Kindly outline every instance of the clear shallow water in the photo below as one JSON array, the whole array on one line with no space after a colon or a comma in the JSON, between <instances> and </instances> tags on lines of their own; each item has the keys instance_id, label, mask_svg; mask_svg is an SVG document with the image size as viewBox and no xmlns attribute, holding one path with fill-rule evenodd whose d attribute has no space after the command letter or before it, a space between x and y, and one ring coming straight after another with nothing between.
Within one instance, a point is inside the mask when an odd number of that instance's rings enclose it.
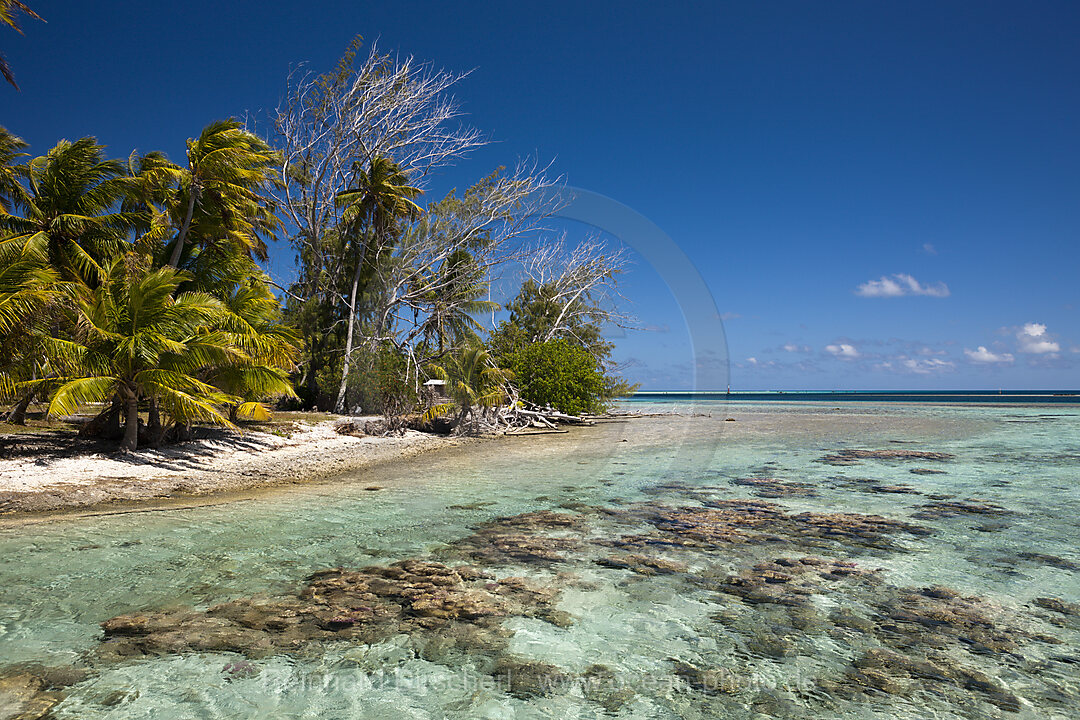
<instances>
[{"instance_id":1,"label":"clear shallow water","mask_svg":"<svg viewBox=\"0 0 1080 720\"><path fill-rule=\"evenodd\" d=\"M770 717L1076 717L1079 713L1080 622L1030 604L1038 596L1080 603L1080 408L1012 407L769 404L702 402L673 408L694 416L652 417L559 436L488 443L353 477L209 507L71 519L0 529L0 656L5 664L92 665L92 675L68 689L53 711L56 718L297 718ZM513 633L500 655L557 666L571 679L546 694L522 697L506 692L474 657L429 660L407 633L370 645L343 641L253 660L250 672L222 672L242 657L232 653L170 653L113 663L92 659L102 637L99 623L117 615L188 605L200 610L238 597L295 595L310 573L332 566L359 567L417 557L455 565L470 560L458 542L495 518L548 509L586 516L580 546L555 563L501 561L484 567L499 577L521 575L561 591L556 606L575 620L566 628L532 617L508 617L501 625ZM810 548L787 541L641 551L686 567L671 574L642 575L597 564L624 535L656 532L653 524L609 512L646 507L694 508L709 502L754 497L760 488L734 482L756 476L805 485L798 494L766 499L788 513L865 513L918 524L933 534L895 533L877 548L815 538ZM971 651L972 644L920 645L903 651L978 671L1019 700L1015 710L992 703L970 678L938 683L904 677L905 692L852 691L853 664L891 637L838 626L829 619L846 609L882 626L881 598L932 585L943 585L979 600L986 621L998 624L1002 633L1053 636L1059 643L1026 640L1012 651ZM718 584L764 560L811 554L855 562L882 578L875 587L822 582L798 619L782 604L751 602L718 590ZM948 462L863 459L852 465L823 464L822 457L846 448L927 450L954 454ZM953 501L999 508L994 514L964 512L951 517L914 518L929 503ZM603 665L618 684L618 692L588 693L581 683L595 665ZM714 670L723 687L706 687L689 668ZM634 403L633 411L671 411L672 403ZM910 492L882 492L872 487L907 485ZM945 470L940 474L911 473L922 468Z\"/></svg>"}]
</instances>

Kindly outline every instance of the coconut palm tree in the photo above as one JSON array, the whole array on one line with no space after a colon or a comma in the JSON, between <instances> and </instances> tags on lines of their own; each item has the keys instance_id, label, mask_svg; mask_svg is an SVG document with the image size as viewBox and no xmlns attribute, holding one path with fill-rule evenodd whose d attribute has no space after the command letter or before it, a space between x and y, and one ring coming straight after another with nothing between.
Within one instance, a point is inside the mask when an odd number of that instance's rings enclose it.
<instances>
[{"instance_id":1,"label":"coconut palm tree","mask_svg":"<svg viewBox=\"0 0 1080 720\"><path fill-rule=\"evenodd\" d=\"M266 247L262 237L281 225L264 198L264 191L278 182L279 154L259 137L245 130L236 119L211 122L196 139L187 141L187 167L171 169L158 165L157 171L170 173L177 186L169 208L178 229L167 264L179 269L186 252L190 252L190 238L203 239L227 238L248 252L265 259Z\"/></svg>"},{"instance_id":2,"label":"coconut palm tree","mask_svg":"<svg viewBox=\"0 0 1080 720\"><path fill-rule=\"evenodd\" d=\"M474 316L484 312L498 311L499 305L492 301L483 299L488 289L481 269L477 267L471 254L465 250L457 250L447 258L437 272L423 279L421 292L426 301L427 315L421 328L421 336L425 344L433 349L437 357L441 357L447 348L477 341L481 326Z\"/></svg>"},{"instance_id":3,"label":"coconut palm tree","mask_svg":"<svg viewBox=\"0 0 1080 720\"><path fill-rule=\"evenodd\" d=\"M17 21L18 14L22 13L39 20L44 20L21 0L0 0L0 22L7 25L22 35L22 31ZM0 53L0 75L17 90L19 89L11 69L4 56Z\"/></svg>"},{"instance_id":4,"label":"coconut palm tree","mask_svg":"<svg viewBox=\"0 0 1080 720\"><path fill-rule=\"evenodd\" d=\"M21 158L28 157L27 153L21 152L29 145L21 138L16 136L0 125L0 212L6 213L10 212L10 197L17 185L19 178L25 170L25 165L16 162Z\"/></svg>"},{"instance_id":5,"label":"coconut palm tree","mask_svg":"<svg viewBox=\"0 0 1080 720\"><path fill-rule=\"evenodd\" d=\"M245 279L237 283L223 299L224 314L218 327L226 334L230 344L244 352L250 361L217 366L208 373L207 378L210 383L223 391L240 398L242 402L230 405L230 419L234 422L241 417L262 421L270 419L270 411L260 400L276 397L297 397L289 380L289 372L295 369L301 342L295 331L280 322L280 304L270 290L266 276L254 271Z\"/></svg>"},{"instance_id":6,"label":"coconut palm tree","mask_svg":"<svg viewBox=\"0 0 1080 720\"><path fill-rule=\"evenodd\" d=\"M138 446L139 400L153 397L171 419L177 422L203 420L222 425L232 425L217 407L236 400L200 379L197 374L204 368L248 361L243 352L231 346L224 335L211 330L223 314L222 304L204 293L175 293L188 274L169 267L153 270L148 257L133 251L119 256L106 266L104 280L95 288L85 288L73 306L72 339L46 338L46 356L60 375L54 382L56 389L49 405L49 415L67 415L86 404L119 400L125 423L121 449L133 452Z\"/></svg>"},{"instance_id":7,"label":"coconut palm tree","mask_svg":"<svg viewBox=\"0 0 1080 720\"><path fill-rule=\"evenodd\" d=\"M368 168L357 173L356 187L337 194L337 203L344 208L342 219L350 243L346 250L355 264L349 299L346 345L341 380L335 408L340 414L345 408L345 393L353 349L358 295L363 277L365 286L373 274L379 253L388 247L402 220L422 213L422 208L413 200L423 194L420 189L411 185L409 175L392 160L385 157L375 157Z\"/></svg>"},{"instance_id":8,"label":"coconut palm tree","mask_svg":"<svg viewBox=\"0 0 1080 720\"><path fill-rule=\"evenodd\" d=\"M68 284L61 282L57 274L48 264L41 249L24 253L22 248L14 244L2 244L0 248L0 401L15 401L5 421L17 424L25 424L27 409L47 377L40 355L40 337L46 332L50 318L54 317L58 302L64 298L70 289Z\"/></svg>"},{"instance_id":9,"label":"coconut palm tree","mask_svg":"<svg viewBox=\"0 0 1080 720\"><path fill-rule=\"evenodd\" d=\"M140 214L116 209L132 185L132 179L125 176L122 163L105 158L103 147L92 138L84 138L75 142L61 141L44 156L32 159L19 174L25 183L13 183L8 189L11 207L0 211L0 232L7 231L0 244L18 246L25 253L40 247L45 250L48 263L57 271L62 279L94 286L104 279L104 265L122 249L127 233L139 222Z\"/></svg>"}]
</instances>

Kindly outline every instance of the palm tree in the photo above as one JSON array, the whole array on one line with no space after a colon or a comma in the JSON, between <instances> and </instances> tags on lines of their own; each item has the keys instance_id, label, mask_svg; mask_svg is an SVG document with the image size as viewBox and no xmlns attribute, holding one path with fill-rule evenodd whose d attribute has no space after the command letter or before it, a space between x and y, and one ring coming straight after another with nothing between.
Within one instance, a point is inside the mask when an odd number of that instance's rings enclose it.
<instances>
[{"instance_id":1,"label":"palm tree","mask_svg":"<svg viewBox=\"0 0 1080 720\"><path fill-rule=\"evenodd\" d=\"M22 35L22 31L17 22L17 16L20 12L28 15L33 18L44 21L41 17L20 0L0 0L0 22L7 25ZM12 71L4 56L0 53L0 73L15 89L19 90Z\"/></svg>"},{"instance_id":2,"label":"palm tree","mask_svg":"<svg viewBox=\"0 0 1080 720\"><path fill-rule=\"evenodd\" d=\"M103 147L92 138L84 138L75 142L61 141L47 155L32 159L20 173L26 184L13 183L8 189L11 209L0 210L0 229L9 232L0 242L26 249L40 247L45 249L49 263L65 281L78 281L93 287L104 278L104 265L122 248L125 236L139 221L139 214L117 210L117 206L132 186L132 178L125 177L122 162L105 159Z\"/></svg>"},{"instance_id":3,"label":"palm tree","mask_svg":"<svg viewBox=\"0 0 1080 720\"><path fill-rule=\"evenodd\" d=\"M358 173L356 187L339 193L337 203L345 208L342 219L349 232L349 246L345 252L351 252L355 265L349 300L349 311L343 367L335 409L339 414L345 411L345 395L353 349L358 295L362 277L369 279L373 273L375 260L396 233L400 221L423 211L413 200L423 193L419 188L409 185L410 179L407 173L389 158L377 157L371 161L369 168Z\"/></svg>"},{"instance_id":4,"label":"palm tree","mask_svg":"<svg viewBox=\"0 0 1080 720\"><path fill-rule=\"evenodd\" d=\"M16 163L20 158L27 157L27 153L20 152L29 145L22 139L12 134L0 125L0 212L9 213L11 209L10 204L11 195L17 186L19 177L25 172L25 165Z\"/></svg>"},{"instance_id":5,"label":"palm tree","mask_svg":"<svg viewBox=\"0 0 1080 720\"><path fill-rule=\"evenodd\" d=\"M207 239L224 237L233 241L236 245L265 259L266 246L261 236L272 232L280 223L264 199L263 192L278 182L279 154L259 137L243 129L238 121L231 119L210 123L196 139L189 139L187 146L187 166L170 171L177 186L171 205L171 211L178 229L168 264L179 269L191 236ZM168 168L158 166L157 171L169 172Z\"/></svg>"},{"instance_id":6,"label":"palm tree","mask_svg":"<svg viewBox=\"0 0 1080 720\"><path fill-rule=\"evenodd\" d=\"M138 410L140 398L155 398L173 421L204 420L227 426L232 425L216 406L235 400L197 377L202 368L246 361L246 355L230 346L225 336L210 331L222 314L221 303L205 294L188 292L176 295L177 287L190 276L169 266L152 271L148 257L131 251L109 262L103 282L95 289L85 288L74 305L73 339L47 338L46 351L52 365L62 373L49 406L50 415L68 415L85 404L119 400L125 422L121 448L130 452L138 448Z\"/></svg>"},{"instance_id":7,"label":"palm tree","mask_svg":"<svg viewBox=\"0 0 1080 720\"><path fill-rule=\"evenodd\" d=\"M295 331L280 322L280 304L269 288L268 278L260 273L252 273L250 277L240 282L223 299L224 313L220 326L231 344L244 352L251 361L218 366L209 371L208 381L223 391L240 398L243 402L230 404L230 419L234 422L240 417L263 421L270 419L270 412L260 400L270 397L297 397L289 380L289 372L295 369L301 341Z\"/></svg>"},{"instance_id":8,"label":"palm tree","mask_svg":"<svg viewBox=\"0 0 1080 720\"><path fill-rule=\"evenodd\" d=\"M441 357L448 348L476 341L480 325L473 316L485 312L497 310L500 306L493 301L482 299L488 288L481 269L477 267L470 252L462 249L454 252L444 261L438 272L421 282L426 289L422 291L428 305L428 313L421 329L423 340L429 347L434 341L436 357Z\"/></svg>"},{"instance_id":9,"label":"palm tree","mask_svg":"<svg viewBox=\"0 0 1080 720\"><path fill-rule=\"evenodd\" d=\"M7 422L25 425L26 411L48 374L40 361L40 341L59 302L67 296L71 286L60 281L58 275L48 264L42 248L24 248L12 243L0 244L0 400L16 400L6 418Z\"/></svg>"},{"instance_id":10,"label":"palm tree","mask_svg":"<svg viewBox=\"0 0 1080 720\"><path fill-rule=\"evenodd\" d=\"M48 381L48 371L42 362L40 340L55 320L57 305L71 291L71 284L64 281L49 260L50 243L44 234L20 232L20 218L10 215L19 199L25 199L25 190L20 181L29 178L31 167L15 162L28 154L21 152L27 145L22 139L0 127L0 359L0 399L15 401L5 420L17 424L25 424L27 408Z\"/></svg>"},{"instance_id":11,"label":"palm tree","mask_svg":"<svg viewBox=\"0 0 1080 720\"><path fill-rule=\"evenodd\" d=\"M458 406L457 427L462 428L466 419L472 414L475 428L479 421L474 410L479 406L484 412L503 403L507 396L505 386L512 378L513 372L497 367L488 351L481 345L477 344L450 355L442 365L433 365L428 368L429 374L446 382L446 391ZM444 408L436 407L433 413L437 413Z\"/></svg>"}]
</instances>

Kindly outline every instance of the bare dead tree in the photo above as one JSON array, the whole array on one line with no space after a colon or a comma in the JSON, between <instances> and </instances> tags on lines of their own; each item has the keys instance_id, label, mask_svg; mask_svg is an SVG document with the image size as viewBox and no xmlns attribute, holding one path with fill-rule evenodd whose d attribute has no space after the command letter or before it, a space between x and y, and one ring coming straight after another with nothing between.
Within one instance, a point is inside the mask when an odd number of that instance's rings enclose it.
<instances>
[{"instance_id":1,"label":"bare dead tree","mask_svg":"<svg viewBox=\"0 0 1080 720\"><path fill-rule=\"evenodd\" d=\"M543 296L544 300L555 308L553 320L531 337L530 342L547 342L561 335L575 336L575 329L585 324L603 325L609 324L628 329L634 326L635 318L618 307L627 301L618 288L618 277L627 270L632 260L624 247L614 248L592 236L569 248L565 234L557 240L539 245L529 252L522 266L523 276L534 283Z\"/></svg>"},{"instance_id":2,"label":"bare dead tree","mask_svg":"<svg viewBox=\"0 0 1080 720\"><path fill-rule=\"evenodd\" d=\"M408 57L394 57L373 45L365 60L355 63L355 43L333 72L321 76L295 71L289 77L287 95L276 111L275 126L283 152L281 205L305 242L318 237L340 220L341 209L335 201L338 192L351 186L357 174L376 157L390 158L418 184L432 169L457 159L486 142L478 129L450 124L463 116L458 103L447 91L469 73L454 74Z\"/></svg>"},{"instance_id":3,"label":"bare dead tree","mask_svg":"<svg viewBox=\"0 0 1080 720\"><path fill-rule=\"evenodd\" d=\"M377 157L391 159L419 188L432 169L451 162L486 142L478 129L460 125L461 107L448 91L468 73L455 74L415 60L412 56L400 57L381 52L374 44L364 59L357 61L358 41L354 43L333 72L321 75L297 71L290 74L286 96L276 112L275 125L283 156L282 171L283 190L276 199L295 229L294 243L314 267L319 286L308 291L322 294L326 302L347 302L338 291L350 259L366 251L361 245L371 234L355 233L346 247L325 241L328 235L341 229L343 207L336 201L340 192L353 187L357 178ZM352 346L353 323L349 324L348 346ZM345 396L339 392L339 412ZM357 310L350 304L349 317Z\"/></svg>"}]
</instances>

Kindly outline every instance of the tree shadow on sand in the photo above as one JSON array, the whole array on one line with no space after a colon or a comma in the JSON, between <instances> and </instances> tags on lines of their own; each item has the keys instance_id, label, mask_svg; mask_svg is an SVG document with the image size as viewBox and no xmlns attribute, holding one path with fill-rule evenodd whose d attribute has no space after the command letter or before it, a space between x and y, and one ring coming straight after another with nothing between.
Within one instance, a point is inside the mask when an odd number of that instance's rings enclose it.
<instances>
[{"instance_id":1,"label":"tree shadow on sand","mask_svg":"<svg viewBox=\"0 0 1080 720\"><path fill-rule=\"evenodd\" d=\"M141 449L135 452L121 452L116 441L96 438L85 438L69 432L57 431L32 432L0 436L0 460L19 460L32 459L39 465L46 466L58 460L97 455L107 456L110 460L140 466L150 466L164 470L206 469L204 461L223 452L238 451L252 452L270 449L273 445L264 437L216 428L195 427L192 431L191 439L154 448Z\"/></svg>"}]
</instances>

